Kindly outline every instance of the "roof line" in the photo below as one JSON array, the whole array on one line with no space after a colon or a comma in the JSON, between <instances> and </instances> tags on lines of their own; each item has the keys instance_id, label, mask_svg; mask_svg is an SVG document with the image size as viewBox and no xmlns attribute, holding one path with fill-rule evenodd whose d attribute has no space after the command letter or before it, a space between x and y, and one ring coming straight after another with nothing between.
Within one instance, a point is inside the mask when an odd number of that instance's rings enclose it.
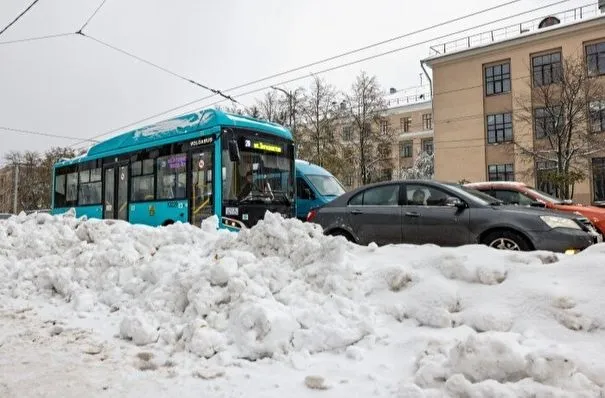
<instances>
[{"instance_id":1,"label":"roof line","mask_svg":"<svg viewBox=\"0 0 605 398\"><path fill-rule=\"evenodd\" d=\"M592 25L598 25L605 22L605 13L594 17L585 19L580 21L567 24L561 24L552 26L499 41L473 47L449 53L425 58L420 61L430 67L434 64L444 62L452 59L463 58L490 51L496 48L505 48L514 46L520 43L539 40L545 37L555 37L564 34L568 30L574 31L592 27Z\"/></svg>"}]
</instances>

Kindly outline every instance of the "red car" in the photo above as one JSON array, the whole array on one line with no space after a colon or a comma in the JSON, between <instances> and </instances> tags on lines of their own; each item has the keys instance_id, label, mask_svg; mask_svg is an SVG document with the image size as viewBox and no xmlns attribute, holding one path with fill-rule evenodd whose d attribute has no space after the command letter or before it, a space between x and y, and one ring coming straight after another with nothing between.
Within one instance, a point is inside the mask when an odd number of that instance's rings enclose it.
<instances>
[{"instance_id":1,"label":"red car","mask_svg":"<svg viewBox=\"0 0 605 398\"><path fill-rule=\"evenodd\" d=\"M561 200L549 195L523 183L517 182L479 182L465 184L465 186L485 193L502 201L506 204L533 205L537 203L542 204L547 208L562 211L580 214L589 219L601 234L605 236L605 208L584 205L575 203L569 200Z\"/></svg>"}]
</instances>

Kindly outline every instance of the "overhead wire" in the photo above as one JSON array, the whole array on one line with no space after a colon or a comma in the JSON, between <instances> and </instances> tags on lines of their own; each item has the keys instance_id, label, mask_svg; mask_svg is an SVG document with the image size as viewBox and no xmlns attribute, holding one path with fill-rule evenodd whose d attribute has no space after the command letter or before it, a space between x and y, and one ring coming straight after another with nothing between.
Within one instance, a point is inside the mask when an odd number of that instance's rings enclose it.
<instances>
[{"instance_id":1,"label":"overhead wire","mask_svg":"<svg viewBox=\"0 0 605 398\"><path fill-rule=\"evenodd\" d=\"M101 3L95 10L92 14L86 21L82 26L76 33L81 33L87 26L97 14L105 4L107 0L103 0Z\"/></svg>"},{"instance_id":2,"label":"overhead wire","mask_svg":"<svg viewBox=\"0 0 605 398\"><path fill-rule=\"evenodd\" d=\"M56 138L70 140L83 140L79 137L68 136L50 133L44 132L12 128L13 127L0 126L0 131L8 131L16 133L48 137L52 138ZM86 139L86 141L94 143L99 141L92 139Z\"/></svg>"},{"instance_id":3,"label":"overhead wire","mask_svg":"<svg viewBox=\"0 0 605 398\"><path fill-rule=\"evenodd\" d=\"M106 47L146 64L162 71L185 81L192 84L209 91L215 94L222 96L227 100L229 100L235 103L239 103L235 99L228 95L224 94L219 90L212 88L197 81L186 77L157 64L142 58L127 51L119 48L94 37L90 36L83 32L78 32L77 34L94 41Z\"/></svg>"},{"instance_id":4,"label":"overhead wire","mask_svg":"<svg viewBox=\"0 0 605 398\"><path fill-rule=\"evenodd\" d=\"M8 41L0 41L0 45L6 45L20 43L35 41L43 40L68 36L75 35L75 33L62 33L58 34L54 34L36 37L27 38Z\"/></svg>"},{"instance_id":5,"label":"overhead wire","mask_svg":"<svg viewBox=\"0 0 605 398\"><path fill-rule=\"evenodd\" d=\"M565 3L572 0L561 0L552 3L514 14L451 33L446 34L385 52L329 68L313 73L315 75L321 74L387 55L455 35L466 32L489 25L509 19L514 18ZM92 137L96 139L162 116L179 110L209 99L214 96L206 96L174 107L169 109L105 132L96 135ZM241 94L233 94L237 97L241 97L270 89L271 86L278 86L309 78L309 75L304 75L264 87L255 89ZM225 90L227 92L246 87L255 84L260 81L268 80L278 75L281 76L306 67L307 65L268 76L265 78L259 79ZM490 11L492 7L472 13L468 15L456 18L456 21ZM452 23L453 20L440 23L432 26L432 29ZM338 58L336 56L312 63L314 65ZM205 106L214 106L223 102L222 100L210 104ZM351 52L340 54L341 58Z\"/></svg>"},{"instance_id":6,"label":"overhead wire","mask_svg":"<svg viewBox=\"0 0 605 398\"><path fill-rule=\"evenodd\" d=\"M450 36L459 34L482 27L496 23L506 19L513 18L556 5L572 1L570 0L559 0L561 1L544 6L542 6L504 18L501 18L475 26L471 28L463 29L452 33L448 33L437 37L425 40L370 56L366 57L328 68L322 70L318 72L313 72L314 75L322 74L360 63L370 60L388 55L408 49L446 38ZM241 97L270 89L271 85L259 88L257 88L246 92L234 95ZM289 79L273 85L278 86L309 78L308 74ZM224 101L220 100L205 106L214 106Z\"/></svg>"},{"instance_id":7,"label":"overhead wire","mask_svg":"<svg viewBox=\"0 0 605 398\"><path fill-rule=\"evenodd\" d=\"M22 12L12 21L4 28L0 31L0 36L14 24L30 10L39 0L35 0Z\"/></svg>"}]
</instances>

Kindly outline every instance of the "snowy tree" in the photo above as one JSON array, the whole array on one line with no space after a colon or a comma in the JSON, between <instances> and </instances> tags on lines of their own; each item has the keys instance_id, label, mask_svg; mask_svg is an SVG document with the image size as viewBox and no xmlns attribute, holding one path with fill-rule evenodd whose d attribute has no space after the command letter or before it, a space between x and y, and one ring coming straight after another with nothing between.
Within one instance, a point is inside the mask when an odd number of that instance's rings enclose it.
<instances>
[{"instance_id":1,"label":"snowy tree","mask_svg":"<svg viewBox=\"0 0 605 398\"><path fill-rule=\"evenodd\" d=\"M336 133L338 119L340 110L337 101L337 93L334 87L315 75L309 90L305 95L302 110L302 122L301 133L299 139L301 143L300 150L300 156L303 158L319 165L330 169L338 159L338 155L341 142Z\"/></svg>"},{"instance_id":2,"label":"snowy tree","mask_svg":"<svg viewBox=\"0 0 605 398\"><path fill-rule=\"evenodd\" d=\"M394 139L393 130L389 128L386 120L381 116L387 108L383 93L375 77L362 72L353 84L351 93L347 94L345 99L346 113L345 117L350 120L356 131L350 145L354 147L357 158L357 164L362 184L366 184L377 178L378 172L385 169L386 163L390 163L389 151L384 149L390 146Z\"/></svg>"},{"instance_id":3,"label":"snowy tree","mask_svg":"<svg viewBox=\"0 0 605 398\"><path fill-rule=\"evenodd\" d=\"M414 162L413 167L400 170L400 178L404 180L417 180L432 179L434 175L434 153L429 153L423 150L417 157Z\"/></svg>"}]
</instances>

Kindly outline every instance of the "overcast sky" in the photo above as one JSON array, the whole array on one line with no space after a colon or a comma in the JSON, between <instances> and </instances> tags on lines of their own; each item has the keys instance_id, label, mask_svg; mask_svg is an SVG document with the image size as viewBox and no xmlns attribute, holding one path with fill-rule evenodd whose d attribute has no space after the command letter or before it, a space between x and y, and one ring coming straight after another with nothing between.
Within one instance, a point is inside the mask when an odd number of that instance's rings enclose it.
<instances>
[{"instance_id":1,"label":"overcast sky","mask_svg":"<svg viewBox=\"0 0 605 398\"><path fill-rule=\"evenodd\" d=\"M406 33L505 2L501 0L390 0L357 1L345 0L247 0L202 1L198 0L108 0L85 30L87 34L206 85L223 90L327 57ZM207 91L81 36L72 36L0 45L0 127L35 131L85 139L112 130L152 115L209 95ZM103 0L40 0L28 13L0 37L4 42L46 35L76 32ZM347 90L361 69L376 76L384 89L409 87L420 84L420 59L429 55L429 43L328 73L322 75L339 89ZM318 71L350 61L408 45L551 3L557 0L524 0L513 5L438 29L402 39L392 43L229 93L246 105L263 93L242 97L240 93ZM10 150L44 150L52 146L68 146L76 141L17 133L0 128L0 156ZM30 4L32 0L0 0L0 30ZM597 1L570 0L539 13L501 22L500 27ZM151 122L210 105L218 99L212 98L155 119ZM283 87L308 86L307 79ZM433 39L432 44L448 41L449 39Z\"/></svg>"}]
</instances>

